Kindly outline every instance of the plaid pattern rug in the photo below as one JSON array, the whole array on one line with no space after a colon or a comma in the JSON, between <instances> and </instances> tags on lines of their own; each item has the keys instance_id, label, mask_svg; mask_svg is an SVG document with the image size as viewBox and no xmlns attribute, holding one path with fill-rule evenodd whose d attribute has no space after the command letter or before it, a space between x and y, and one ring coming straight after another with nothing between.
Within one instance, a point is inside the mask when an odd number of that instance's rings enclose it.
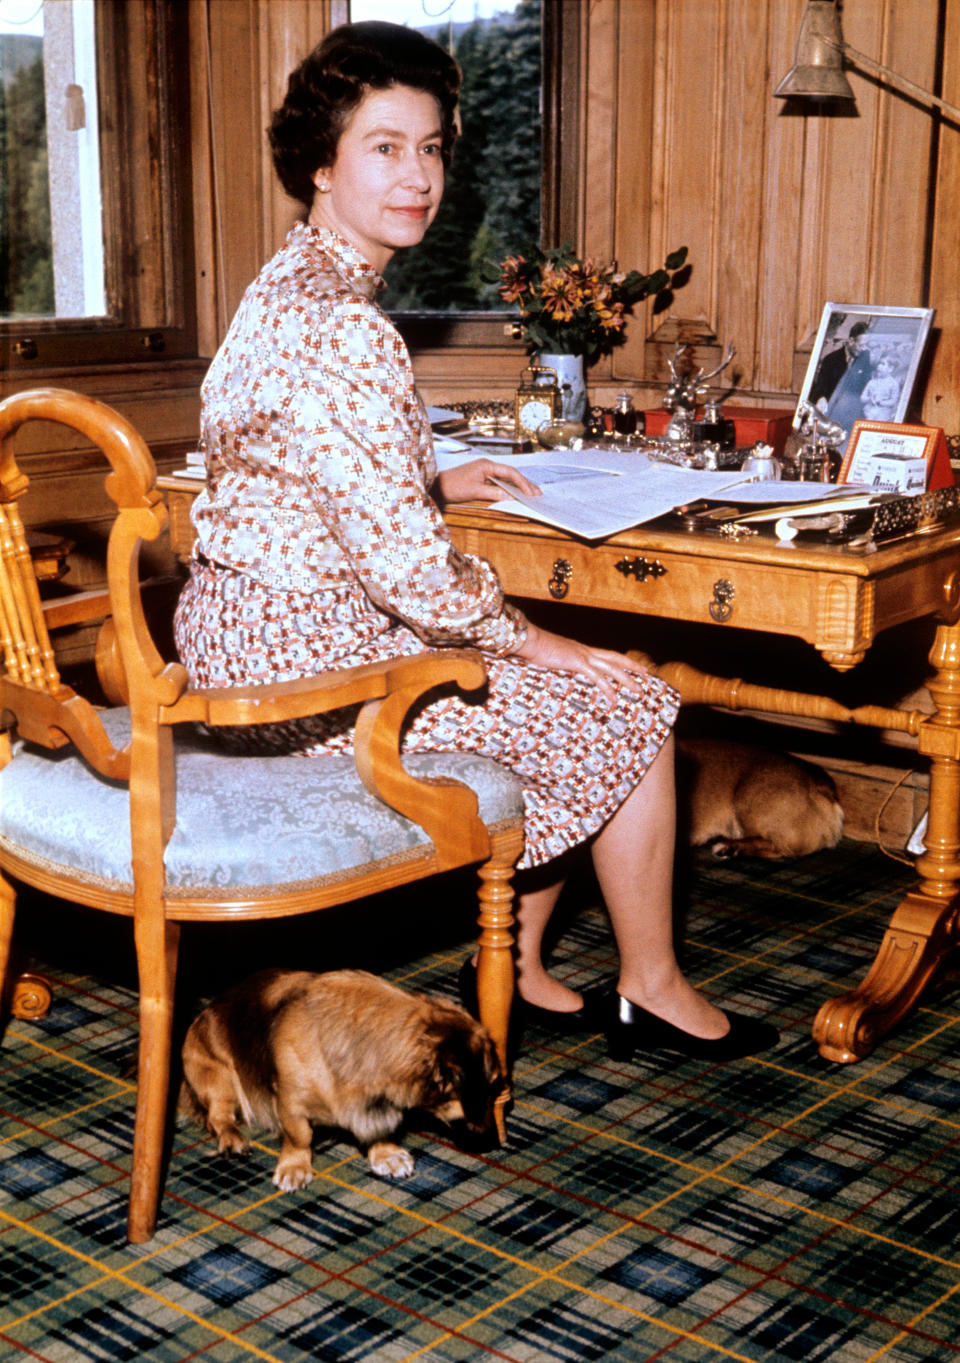
<instances>
[{"instance_id":1,"label":"plaid pattern rug","mask_svg":"<svg viewBox=\"0 0 960 1363\"><path fill-rule=\"evenodd\" d=\"M413 1178L395 1183L376 1179L350 1143L323 1133L315 1147L316 1181L298 1194L280 1194L270 1181L276 1151L267 1140L241 1160L220 1159L192 1127L177 1126L157 1236L146 1246L128 1247L123 1233L132 1126L135 996L126 959L68 970L53 950L37 952L56 987L48 1019L8 1024L0 1056L0 1357L54 1363L231 1363L238 1359L451 1363L465 1361L763 1360L767 1363L923 1363L960 1359L960 987L950 974L933 987L914 1016L866 1061L845 1068L819 1059L809 1033L818 1004L862 978L910 872L867 844L849 843L792 864L716 863L698 853L691 871L684 968L718 1000L777 1022L783 1038L774 1052L720 1066L654 1053L614 1065L598 1037L557 1038L529 1029L517 1063L508 1145L480 1154L461 1152L440 1133L414 1129L406 1140L418 1163ZM554 955L554 968L578 988L612 975L615 957L607 923L588 880ZM411 989L450 994L469 942L466 932L440 949L396 950L386 973ZM360 932L341 935L337 964L363 965L371 930L365 917ZM324 916L297 927L301 965L306 934L326 969ZM269 963L270 932L258 938L257 965Z\"/></svg>"}]
</instances>

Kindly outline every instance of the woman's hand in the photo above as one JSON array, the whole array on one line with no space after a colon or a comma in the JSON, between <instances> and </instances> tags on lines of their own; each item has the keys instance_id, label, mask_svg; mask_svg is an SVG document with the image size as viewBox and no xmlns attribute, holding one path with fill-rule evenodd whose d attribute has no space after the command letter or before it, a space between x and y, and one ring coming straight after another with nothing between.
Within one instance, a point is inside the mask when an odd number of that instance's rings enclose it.
<instances>
[{"instance_id":1,"label":"woman's hand","mask_svg":"<svg viewBox=\"0 0 960 1363\"><path fill-rule=\"evenodd\" d=\"M642 691L639 680L645 670L641 664L618 652L593 647L541 629L528 622L526 637L514 655L544 668L581 675L595 682L610 700L615 700L615 687L618 683L638 694Z\"/></svg>"},{"instance_id":2,"label":"woman's hand","mask_svg":"<svg viewBox=\"0 0 960 1363\"><path fill-rule=\"evenodd\" d=\"M511 496L510 488L514 488L525 496L540 496L540 489L526 478L514 467L484 458L480 458L438 473L432 491L441 505L479 500L493 502ZM508 489L501 488L494 479L508 485Z\"/></svg>"}]
</instances>

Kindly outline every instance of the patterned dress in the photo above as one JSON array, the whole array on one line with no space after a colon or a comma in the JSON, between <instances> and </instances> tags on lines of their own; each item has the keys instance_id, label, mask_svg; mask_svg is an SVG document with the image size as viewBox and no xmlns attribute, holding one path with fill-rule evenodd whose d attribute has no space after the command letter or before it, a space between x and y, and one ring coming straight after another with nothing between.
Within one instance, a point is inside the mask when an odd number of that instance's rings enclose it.
<instances>
[{"instance_id":1,"label":"patterned dress","mask_svg":"<svg viewBox=\"0 0 960 1363\"><path fill-rule=\"evenodd\" d=\"M479 648L485 657L489 683L477 695L446 694L418 712L405 735L404 750L459 750L491 757L516 773L525 791L526 847L521 866L540 865L590 837L610 818L650 766L677 716L677 694L654 677L642 678L642 696L620 688L613 704L586 678L546 670L509 655L525 638L526 620L505 598L491 564L456 549L429 491L436 474L430 431L403 340L374 300L383 283L353 247L330 230L299 223L247 291L203 385L202 437L208 485L193 507L198 545L175 618L177 646L196 686L266 684L448 646ZM355 712L351 707L299 721L233 730L226 740L261 751L304 754L350 750Z\"/></svg>"}]
</instances>

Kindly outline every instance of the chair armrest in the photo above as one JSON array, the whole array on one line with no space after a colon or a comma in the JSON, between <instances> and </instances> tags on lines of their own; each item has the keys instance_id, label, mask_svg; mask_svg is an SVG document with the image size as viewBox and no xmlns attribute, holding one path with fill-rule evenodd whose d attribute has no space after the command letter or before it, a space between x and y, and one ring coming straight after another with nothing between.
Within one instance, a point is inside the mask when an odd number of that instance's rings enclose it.
<instances>
[{"instance_id":1,"label":"chair armrest","mask_svg":"<svg viewBox=\"0 0 960 1363\"><path fill-rule=\"evenodd\" d=\"M439 869L445 870L487 859L492 851L489 830L479 817L477 794L464 783L448 778L414 778L403 765L400 753L400 738L408 712L423 694L423 689L415 684L406 687L400 686L381 699L369 701L362 706L355 727L354 756L358 772L367 790L395 810L423 828L434 844Z\"/></svg>"},{"instance_id":2,"label":"chair armrest","mask_svg":"<svg viewBox=\"0 0 960 1363\"><path fill-rule=\"evenodd\" d=\"M107 778L123 780L130 779L130 748L117 749L108 736L97 711L87 700L64 686L56 696L10 679L0 678L0 718L5 710L15 717L17 732L24 739L50 749L62 748L68 741L73 743L96 771Z\"/></svg>"},{"instance_id":3,"label":"chair armrest","mask_svg":"<svg viewBox=\"0 0 960 1363\"><path fill-rule=\"evenodd\" d=\"M468 649L430 652L338 670L333 670L293 681L256 686L195 689L189 687L175 703L160 708L160 723L199 722L212 726L281 722L384 697L392 692L413 687L419 696L437 686L453 683L468 691L483 685L485 671L479 654Z\"/></svg>"}]
</instances>

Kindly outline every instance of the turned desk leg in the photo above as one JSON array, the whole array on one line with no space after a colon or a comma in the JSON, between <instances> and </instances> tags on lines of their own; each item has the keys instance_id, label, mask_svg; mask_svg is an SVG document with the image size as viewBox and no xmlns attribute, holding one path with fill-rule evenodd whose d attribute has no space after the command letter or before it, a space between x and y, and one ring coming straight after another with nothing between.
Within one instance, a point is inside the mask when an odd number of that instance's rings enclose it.
<instances>
[{"instance_id":1,"label":"turned desk leg","mask_svg":"<svg viewBox=\"0 0 960 1363\"><path fill-rule=\"evenodd\" d=\"M863 982L854 990L827 1001L818 1012L812 1032L822 1056L833 1061L850 1062L866 1057L883 1035L898 1024L917 1002L924 988L957 944L960 927L957 892L960 880L960 625L944 624L938 628L929 660L937 671L930 688L937 710L919 732L919 751L931 757L929 811L924 853L916 860L920 883L898 906L887 929L877 955Z\"/></svg>"}]
</instances>

